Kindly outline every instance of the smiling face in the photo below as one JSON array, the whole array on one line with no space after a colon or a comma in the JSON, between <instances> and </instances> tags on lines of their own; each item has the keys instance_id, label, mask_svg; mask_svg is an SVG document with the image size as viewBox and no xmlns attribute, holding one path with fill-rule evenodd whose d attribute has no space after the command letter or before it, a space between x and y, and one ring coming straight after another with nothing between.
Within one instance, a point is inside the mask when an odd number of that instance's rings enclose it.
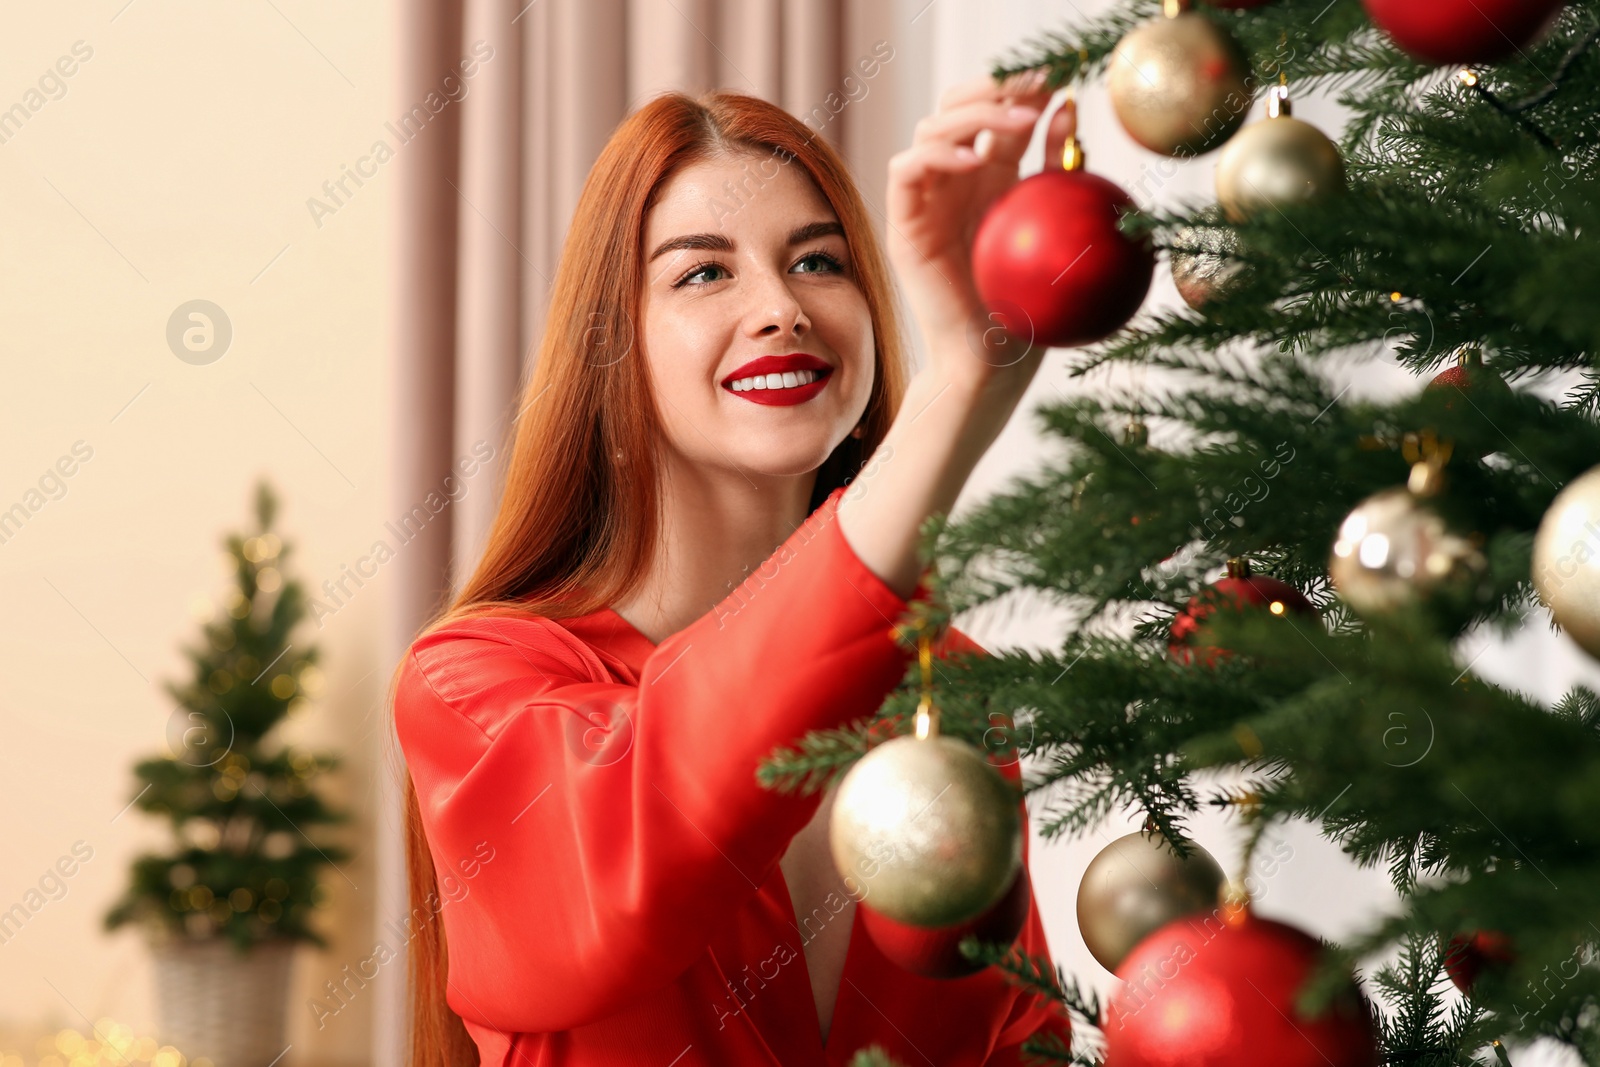
<instances>
[{"instance_id":1,"label":"smiling face","mask_svg":"<svg viewBox=\"0 0 1600 1067\"><path fill-rule=\"evenodd\" d=\"M836 213L802 167L764 153L718 156L682 167L665 182L645 221L641 340L671 457L693 467L778 476L813 474L862 417L874 382L874 341L871 317Z\"/></svg>"}]
</instances>

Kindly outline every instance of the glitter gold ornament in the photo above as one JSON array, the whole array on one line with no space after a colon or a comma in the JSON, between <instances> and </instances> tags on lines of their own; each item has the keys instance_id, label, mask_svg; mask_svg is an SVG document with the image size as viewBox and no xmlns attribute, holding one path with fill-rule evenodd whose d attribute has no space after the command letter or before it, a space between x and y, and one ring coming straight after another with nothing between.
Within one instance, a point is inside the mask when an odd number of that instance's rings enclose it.
<instances>
[{"instance_id":1,"label":"glitter gold ornament","mask_svg":"<svg viewBox=\"0 0 1600 1067\"><path fill-rule=\"evenodd\" d=\"M1268 119L1245 127L1229 143L1217 162L1216 179L1218 198L1228 219L1236 223L1267 207L1317 199L1342 191L1345 185L1345 168L1337 146L1316 127L1293 117L1287 89L1283 85L1273 87L1267 103Z\"/></svg>"},{"instance_id":2,"label":"glitter gold ornament","mask_svg":"<svg viewBox=\"0 0 1600 1067\"><path fill-rule=\"evenodd\" d=\"M1077 897L1077 920L1084 940L1095 960L1114 972L1133 948L1149 934L1180 916L1216 906L1226 876L1212 855L1192 841L1185 842L1190 854L1181 859L1164 836L1150 828L1114 840L1091 861L1082 878Z\"/></svg>"},{"instance_id":3,"label":"glitter gold ornament","mask_svg":"<svg viewBox=\"0 0 1600 1067\"><path fill-rule=\"evenodd\" d=\"M1245 120L1254 97L1248 57L1230 33L1205 15L1184 11L1178 0L1166 0L1164 16L1137 27L1122 38L1109 61L1108 90L1114 112L1129 135L1146 149L1171 156L1193 156L1213 150L1233 135Z\"/></svg>"},{"instance_id":4,"label":"glitter gold ornament","mask_svg":"<svg viewBox=\"0 0 1600 1067\"><path fill-rule=\"evenodd\" d=\"M1425 603L1440 595L1464 594L1487 567L1481 551L1467 538L1453 531L1428 501L1441 489L1443 463L1450 453L1448 447L1414 464L1409 485L1382 491L1366 499L1347 516L1340 528L1330 559L1329 574L1338 593L1358 614L1370 617Z\"/></svg>"},{"instance_id":5,"label":"glitter gold ornament","mask_svg":"<svg viewBox=\"0 0 1600 1067\"><path fill-rule=\"evenodd\" d=\"M1212 207L1203 212L1198 225L1180 227L1174 233L1170 257L1173 280L1182 299L1192 308L1202 311L1206 304L1224 293L1244 277L1244 264L1235 257L1238 250L1237 232L1223 224L1220 208Z\"/></svg>"},{"instance_id":6,"label":"glitter gold ornament","mask_svg":"<svg viewBox=\"0 0 1600 1067\"><path fill-rule=\"evenodd\" d=\"M1577 644L1591 655L1600 659L1600 467L1595 467L1572 481L1557 495L1542 520L1534 542L1532 571L1535 590L1556 621Z\"/></svg>"},{"instance_id":7,"label":"glitter gold ornament","mask_svg":"<svg viewBox=\"0 0 1600 1067\"><path fill-rule=\"evenodd\" d=\"M976 746L938 734L938 712L931 700L931 648L926 632L918 642L924 683L914 735L896 737L869 750L848 772L838 786L830 821L830 848L837 870L860 872L867 889L861 903L897 923L923 927L950 926L980 916L1012 889L1022 858L1020 796Z\"/></svg>"}]
</instances>

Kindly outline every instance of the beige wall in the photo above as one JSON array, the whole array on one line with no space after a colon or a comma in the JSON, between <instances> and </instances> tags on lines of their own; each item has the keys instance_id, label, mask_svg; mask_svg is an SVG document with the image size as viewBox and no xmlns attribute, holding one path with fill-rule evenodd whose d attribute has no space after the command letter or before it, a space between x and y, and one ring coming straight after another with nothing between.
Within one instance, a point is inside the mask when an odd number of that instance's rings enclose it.
<instances>
[{"instance_id":1,"label":"beige wall","mask_svg":"<svg viewBox=\"0 0 1600 1067\"><path fill-rule=\"evenodd\" d=\"M281 532L299 547L290 569L315 587L383 536L387 388L387 265L395 158L319 227L305 202L371 148L392 115L392 6L372 1L326 4L300 0L97 0L91 3L11 5L0 38L0 110L20 102L76 43L91 56L0 147L0 189L7 219L0 247L0 318L6 323L0 403L0 510L20 503L75 442L93 453L0 549L0 910L12 906L79 840L93 856L0 952L0 1023L77 1025L108 1015L148 1033L155 1026L150 973L136 933L101 934L100 914L122 887L131 856L165 842L163 826L136 810L111 821L130 799L134 759L162 752L171 705L159 683L184 676L178 644L196 634L191 602L226 592L218 536L250 521L249 488L264 473L282 494ZM360 999L317 1033L306 1003L317 985L372 950L370 841L381 671L376 674L382 574L335 616L303 631L324 648L326 694L291 725L292 740L345 750L348 768L327 794L360 812L348 834L359 858L326 880L331 953L301 952L290 1010L292 1062L362 1063L371 1021ZM234 325L231 348L204 367L179 361L164 340L169 314L195 297L220 304Z\"/></svg>"}]
</instances>

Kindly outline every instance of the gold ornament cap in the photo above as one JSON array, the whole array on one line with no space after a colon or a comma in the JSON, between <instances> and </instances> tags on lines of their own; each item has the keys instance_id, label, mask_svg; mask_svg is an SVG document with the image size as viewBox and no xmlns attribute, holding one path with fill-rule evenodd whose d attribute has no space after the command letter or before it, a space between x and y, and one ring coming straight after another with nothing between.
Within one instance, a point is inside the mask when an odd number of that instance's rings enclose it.
<instances>
[{"instance_id":1,"label":"gold ornament cap","mask_svg":"<svg viewBox=\"0 0 1600 1067\"><path fill-rule=\"evenodd\" d=\"M1250 912L1251 898L1243 879L1230 878L1223 886L1219 896L1222 919L1228 926L1238 926L1248 918Z\"/></svg>"},{"instance_id":2,"label":"gold ornament cap","mask_svg":"<svg viewBox=\"0 0 1600 1067\"><path fill-rule=\"evenodd\" d=\"M931 639L925 627L919 634L918 643L918 652L921 675L921 688L918 708L915 721L915 735L920 741L939 735L939 710L932 700L932 659Z\"/></svg>"},{"instance_id":3,"label":"gold ornament cap","mask_svg":"<svg viewBox=\"0 0 1600 1067\"><path fill-rule=\"evenodd\" d=\"M1062 168L1067 172L1082 171L1086 165L1086 155L1077 133L1077 105L1074 89L1068 87L1061 108L1071 108L1073 112L1073 131L1068 137L1063 147L1061 162ZM1084 62L1087 61L1086 53L1082 53Z\"/></svg>"},{"instance_id":4,"label":"gold ornament cap","mask_svg":"<svg viewBox=\"0 0 1600 1067\"><path fill-rule=\"evenodd\" d=\"M1280 84L1269 90L1266 107L1269 118L1292 117L1293 109L1289 91L1285 84Z\"/></svg>"},{"instance_id":5,"label":"gold ornament cap","mask_svg":"<svg viewBox=\"0 0 1600 1067\"><path fill-rule=\"evenodd\" d=\"M1412 465L1407 485L1408 489L1418 497L1436 496L1444 487L1444 468L1453 453L1453 441L1439 439L1433 430L1425 430L1419 433L1408 433L1403 440L1402 450L1405 457Z\"/></svg>"}]
</instances>

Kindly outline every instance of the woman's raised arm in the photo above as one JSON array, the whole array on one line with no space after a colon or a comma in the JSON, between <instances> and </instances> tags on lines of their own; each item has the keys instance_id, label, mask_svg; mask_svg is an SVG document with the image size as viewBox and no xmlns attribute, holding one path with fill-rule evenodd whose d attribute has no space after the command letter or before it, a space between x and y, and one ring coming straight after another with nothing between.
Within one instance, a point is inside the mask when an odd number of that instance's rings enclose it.
<instances>
[{"instance_id":1,"label":"woman's raised arm","mask_svg":"<svg viewBox=\"0 0 1600 1067\"><path fill-rule=\"evenodd\" d=\"M918 579L917 531L931 513L947 514L974 467L1005 426L1042 360L1045 349L1003 333L987 315L972 279L970 252L978 224L991 203L1017 182L1019 161L1050 95L1033 76L998 84L986 76L950 89L937 112L919 121L913 145L890 160L887 204L889 255L925 341L930 360L912 379L894 424L839 506L841 527L858 556L896 592L909 597ZM1056 159L1076 123L1071 102L1057 110L1046 136L1047 159ZM974 148L979 132L988 129L992 136L984 152Z\"/></svg>"}]
</instances>

